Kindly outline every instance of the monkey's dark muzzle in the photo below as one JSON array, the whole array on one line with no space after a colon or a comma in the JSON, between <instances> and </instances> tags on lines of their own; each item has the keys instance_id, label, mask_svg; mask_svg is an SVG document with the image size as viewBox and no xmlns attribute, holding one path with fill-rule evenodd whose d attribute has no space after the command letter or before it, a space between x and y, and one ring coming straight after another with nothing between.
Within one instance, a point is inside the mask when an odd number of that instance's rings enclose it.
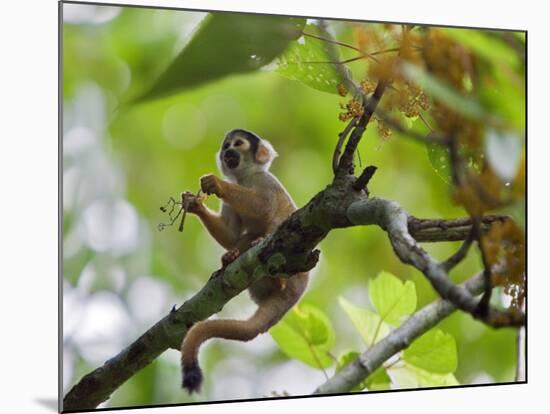
<instances>
[{"instance_id":1,"label":"monkey's dark muzzle","mask_svg":"<svg viewBox=\"0 0 550 414\"><path fill-rule=\"evenodd\" d=\"M233 168L239 167L238 166L240 162L240 154L236 151L232 149L228 149L223 155L223 160L226 166L230 169L235 169Z\"/></svg>"}]
</instances>

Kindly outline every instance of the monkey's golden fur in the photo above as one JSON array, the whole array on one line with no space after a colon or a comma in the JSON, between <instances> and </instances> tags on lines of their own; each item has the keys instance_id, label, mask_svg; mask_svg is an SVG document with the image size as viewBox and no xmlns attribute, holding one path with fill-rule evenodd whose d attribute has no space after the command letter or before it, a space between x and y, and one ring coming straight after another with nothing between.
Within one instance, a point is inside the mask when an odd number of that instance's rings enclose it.
<instances>
[{"instance_id":1,"label":"monkey's golden fur","mask_svg":"<svg viewBox=\"0 0 550 414\"><path fill-rule=\"evenodd\" d=\"M201 189L208 194L215 194L223 201L220 213L214 213L201 203L200 199L190 193L184 193L184 202L188 212L196 214L214 239L228 251L221 260L225 265L249 248L256 241L273 232L297 207L278 179L269 172L269 167L276 154L270 143L247 131L241 130L234 130L227 133L217 157L218 164L227 181L220 179L213 175L207 175L201 178ZM307 285L308 273L300 273L288 278L264 277L249 287L250 296L259 305L256 311L248 320L217 319L198 322L189 331L182 342L181 355L183 375L182 386L190 392L199 391L202 381L202 374L198 362L198 354L201 344L207 340L214 337L234 340L248 341L265 332L282 318L287 311L299 300Z\"/></svg>"}]
</instances>

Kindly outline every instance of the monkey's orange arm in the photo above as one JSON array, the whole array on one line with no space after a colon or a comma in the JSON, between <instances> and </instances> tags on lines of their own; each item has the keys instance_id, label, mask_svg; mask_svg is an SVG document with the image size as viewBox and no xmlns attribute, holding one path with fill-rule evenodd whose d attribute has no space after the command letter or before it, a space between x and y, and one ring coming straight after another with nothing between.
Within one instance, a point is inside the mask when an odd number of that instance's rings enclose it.
<instances>
[{"instance_id":1,"label":"monkey's orange arm","mask_svg":"<svg viewBox=\"0 0 550 414\"><path fill-rule=\"evenodd\" d=\"M226 223L223 218L218 214L205 207L198 215L204 225L208 231L217 242L227 250L233 249L236 245L238 240L238 236Z\"/></svg>"}]
</instances>

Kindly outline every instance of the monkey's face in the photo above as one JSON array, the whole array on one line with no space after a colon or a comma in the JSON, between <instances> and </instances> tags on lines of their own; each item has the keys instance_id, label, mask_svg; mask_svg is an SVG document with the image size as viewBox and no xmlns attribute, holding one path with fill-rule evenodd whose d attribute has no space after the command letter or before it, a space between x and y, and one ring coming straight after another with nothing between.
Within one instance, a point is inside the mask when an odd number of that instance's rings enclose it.
<instances>
[{"instance_id":1,"label":"monkey's face","mask_svg":"<svg viewBox=\"0 0 550 414\"><path fill-rule=\"evenodd\" d=\"M217 157L220 168L224 175L234 178L238 180L243 177L256 171L263 170L267 170L276 154L269 142L261 139L253 133L244 130L236 129L227 133L222 143L222 145Z\"/></svg>"},{"instance_id":2,"label":"monkey's face","mask_svg":"<svg viewBox=\"0 0 550 414\"><path fill-rule=\"evenodd\" d=\"M220 155L220 159L225 167L226 167L230 170L234 170L238 168L241 163L250 151L250 142L245 138L238 136L231 137L227 137L223 142L221 151Z\"/></svg>"}]
</instances>

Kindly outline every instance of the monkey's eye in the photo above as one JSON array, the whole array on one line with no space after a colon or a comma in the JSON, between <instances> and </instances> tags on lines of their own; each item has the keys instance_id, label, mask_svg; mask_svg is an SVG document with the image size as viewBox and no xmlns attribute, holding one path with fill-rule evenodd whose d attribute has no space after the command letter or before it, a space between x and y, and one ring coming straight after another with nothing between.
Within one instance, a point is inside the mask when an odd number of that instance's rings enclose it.
<instances>
[{"instance_id":1,"label":"monkey's eye","mask_svg":"<svg viewBox=\"0 0 550 414\"><path fill-rule=\"evenodd\" d=\"M234 146L237 147L243 144L243 141L239 139L234 142Z\"/></svg>"},{"instance_id":2,"label":"monkey's eye","mask_svg":"<svg viewBox=\"0 0 550 414\"><path fill-rule=\"evenodd\" d=\"M225 143L222 148L223 150L227 150L229 147L229 143Z\"/></svg>"}]
</instances>

